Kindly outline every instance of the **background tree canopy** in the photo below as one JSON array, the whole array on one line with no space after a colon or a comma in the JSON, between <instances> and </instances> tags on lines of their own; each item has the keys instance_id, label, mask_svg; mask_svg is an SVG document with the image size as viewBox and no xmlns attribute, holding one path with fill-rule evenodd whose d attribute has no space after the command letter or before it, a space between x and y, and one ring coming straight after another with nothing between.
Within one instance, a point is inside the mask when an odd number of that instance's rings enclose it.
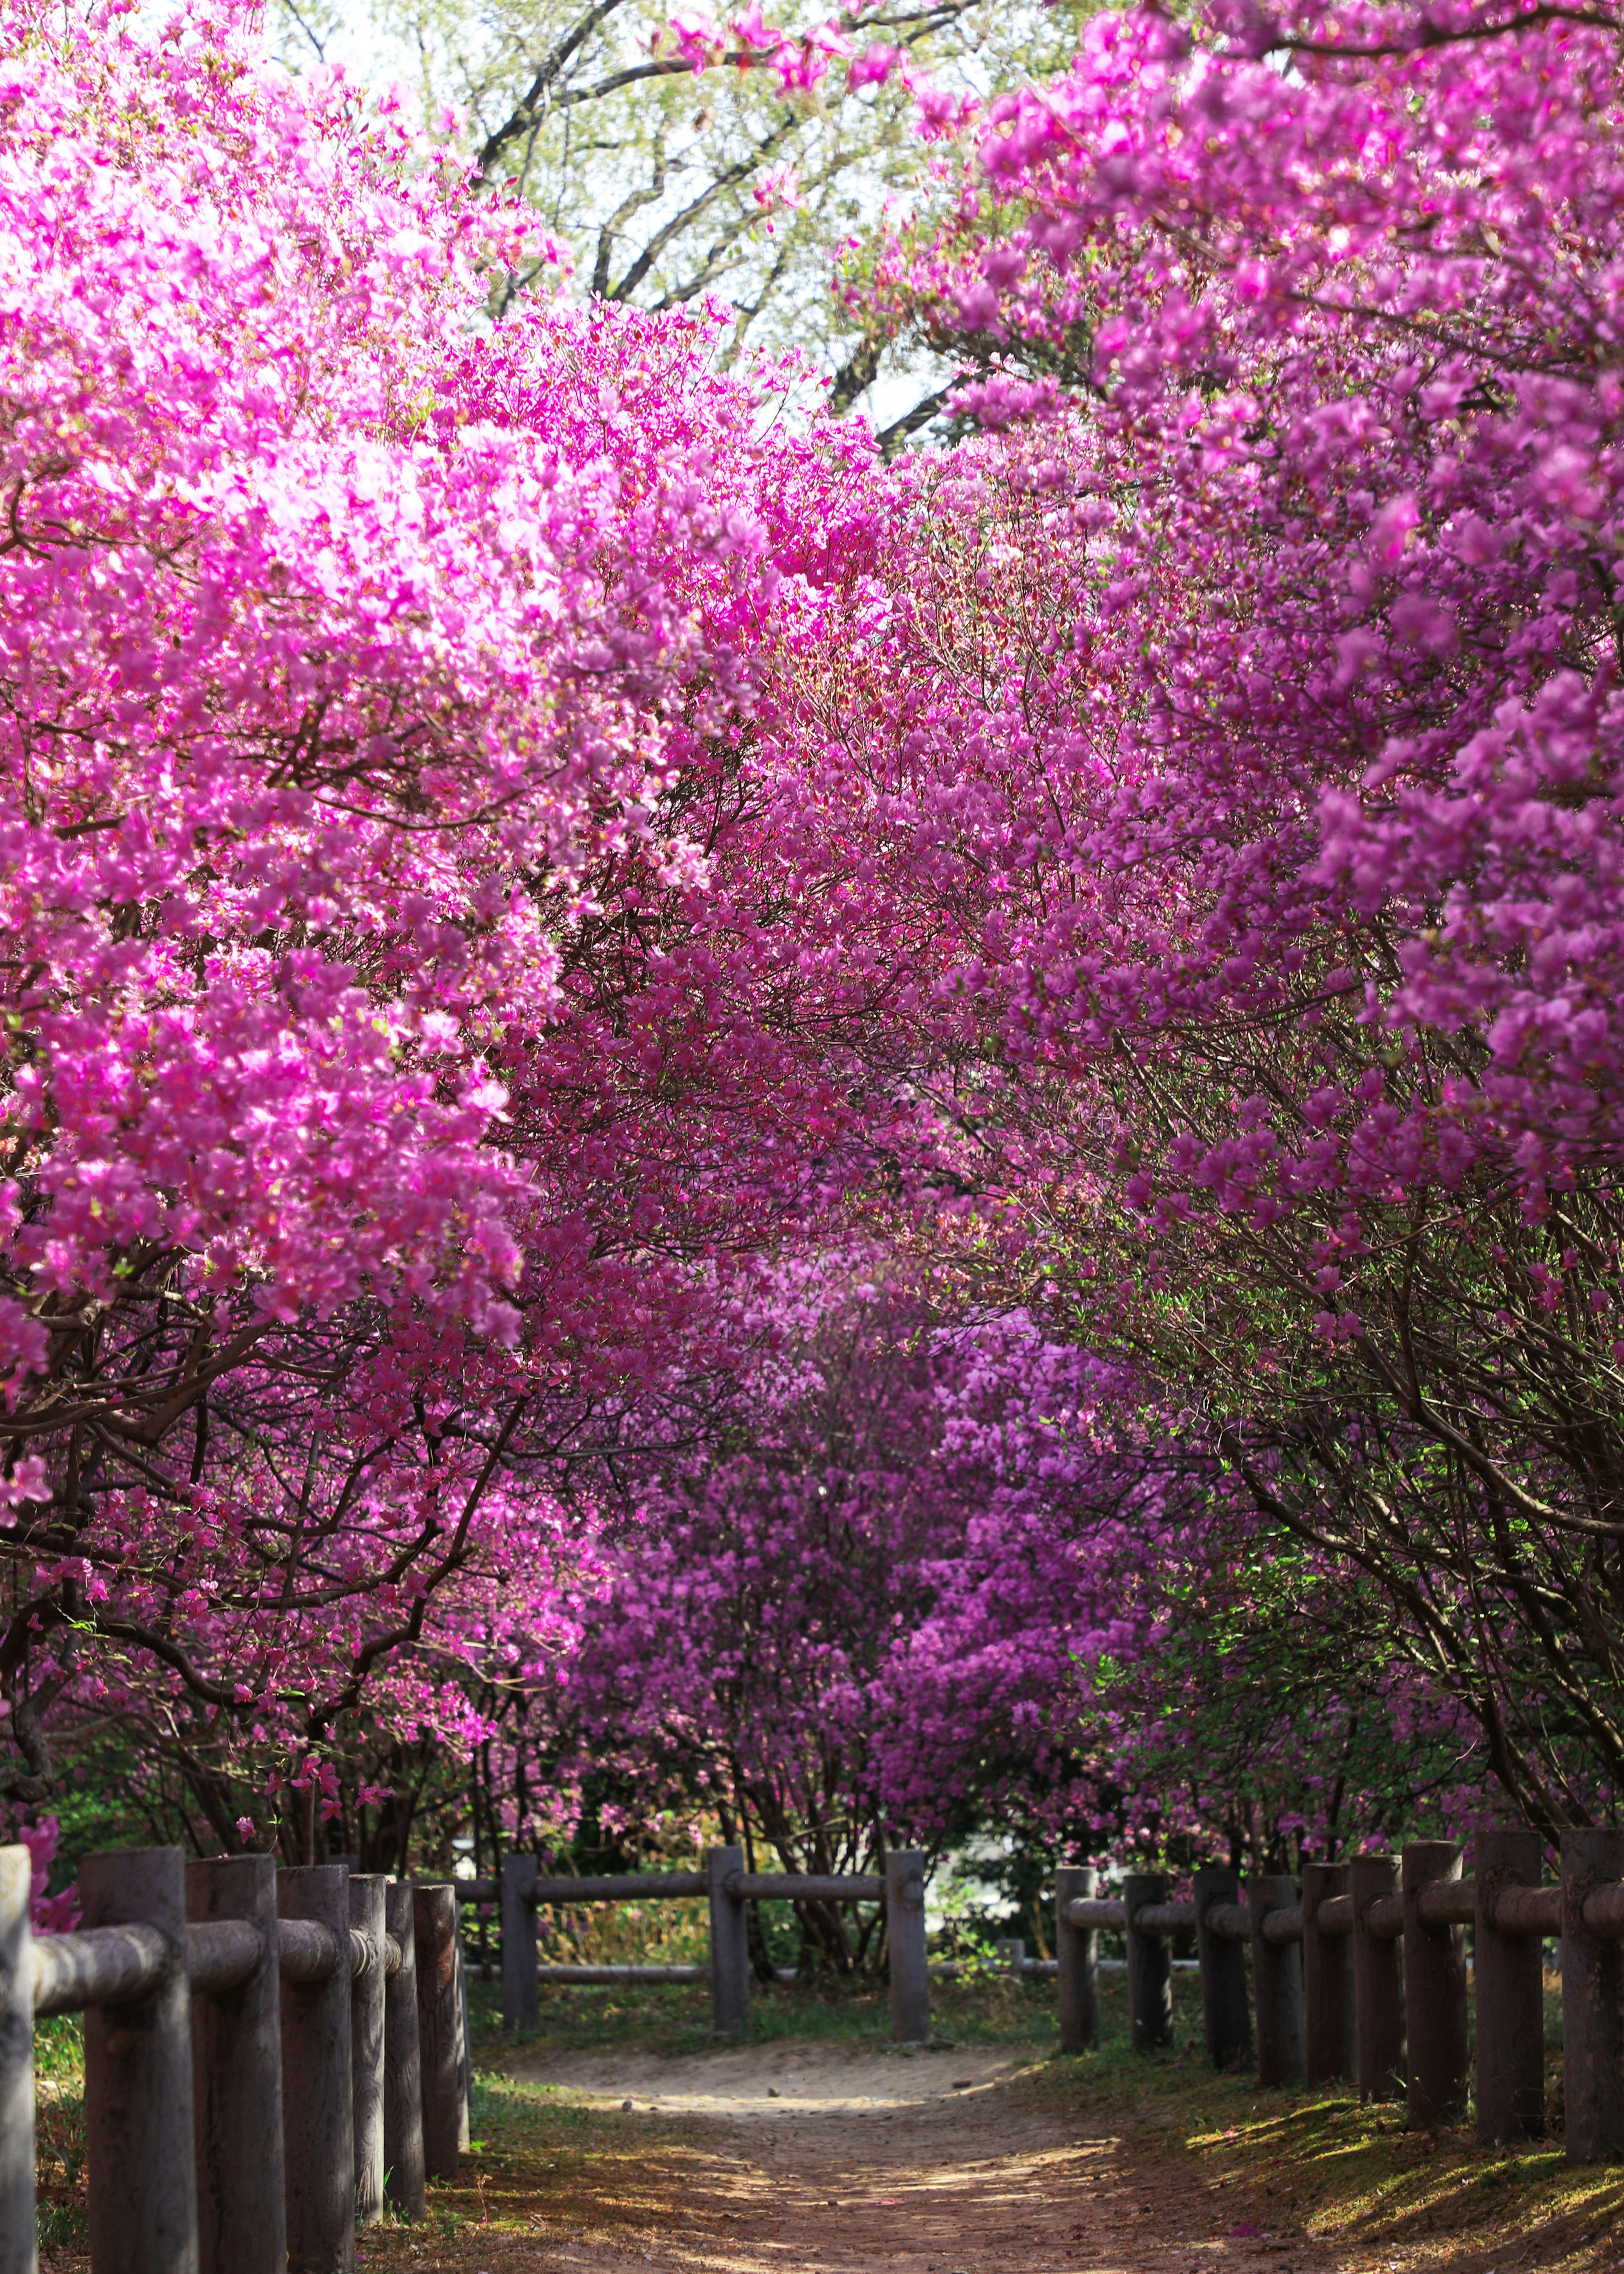
<instances>
[{"instance_id":1,"label":"background tree canopy","mask_svg":"<svg viewBox=\"0 0 1624 2274\"><path fill-rule=\"evenodd\" d=\"M958 162L939 180L916 129L914 96L896 73L857 86L814 44L795 72L780 66L778 31L802 36L832 19L812 4L777 10L758 46L728 34L718 66L696 72L660 0L492 0L480 7L441 0L274 0L274 26L280 56L295 72L341 58L372 79L391 70L413 83L426 115L477 160L492 188L512 186L575 260L579 286L613 303L664 311L715 295L735 311L723 365L744 347L801 350L832 378L831 408L863 407L889 449L936 416L964 348L944 358L913 324L893 325L831 290L838 256L859 271L893 200L929 210L957 182ZM945 96L979 98L1052 74L1071 56L1086 0L896 0L896 4L837 16L861 47L894 49ZM533 263L509 280L508 296L536 279Z\"/></svg>"}]
</instances>

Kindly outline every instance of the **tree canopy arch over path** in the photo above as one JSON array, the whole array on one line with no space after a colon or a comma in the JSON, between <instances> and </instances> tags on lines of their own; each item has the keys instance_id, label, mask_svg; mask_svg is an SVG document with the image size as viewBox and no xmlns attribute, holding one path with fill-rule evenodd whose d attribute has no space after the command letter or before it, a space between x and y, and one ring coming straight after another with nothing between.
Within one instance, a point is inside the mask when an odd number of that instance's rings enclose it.
<instances>
[{"instance_id":1,"label":"tree canopy arch over path","mask_svg":"<svg viewBox=\"0 0 1624 2274\"><path fill-rule=\"evenodd\" d=\"M849 280L869 322L966 349L953 447L889 468L792 357L715 367L719 319L532 293L488 323L489 285L547 257L530 215L336 80L289 87L235 22L197 15L147 45L119 14L7 16L0 182L7 255L0 621L5 802L4 1689L20 1801L49 1799L53 1745L131 1731L183 1775L216 1837L313 1849L320 1812L387 1809L412 1746L485 1762L489 1837L509 1837L543 1775L574 1805L572 1668L648 1664L652 1714L621 1814L711 1804L720 1703L693 1690L673 1604L714 1553L801 1540L820 1467L786 1382L831 1382L873 1284L902 1402L840 1483L932 1580L867 1606L933 1648L861 1634L863 1732L930 1725L944 1667L985 1666L995 1745L932 1769L1085 1848L1218 1832L1333 1841L1351 1790L1395 1818L1432 1788L1439 1747L1477 1747L1458 1789L1553 1828L1605 1806L1620 1767L1619 1249L1619 65L1608 24L1568 11L1101 16L1050 84L962 107L916 86L930 193ZM922 1826L958 1819L900 1750L863 1767L871 1808ZM1266 1758L1237 1764L1211 1712L1215 1649L1245 1667ZM1380 1644L1359 1690L1289 1644L1300 1618ZM1307 1792L1283 1765L1307 1728L1336 1766ZM716 69L755 24L673 33ZM979 1467L942 1419L989 1397ZM802 1793L768 1836L797 1853L816 1807Z\"/></svg>"}]
</instances>

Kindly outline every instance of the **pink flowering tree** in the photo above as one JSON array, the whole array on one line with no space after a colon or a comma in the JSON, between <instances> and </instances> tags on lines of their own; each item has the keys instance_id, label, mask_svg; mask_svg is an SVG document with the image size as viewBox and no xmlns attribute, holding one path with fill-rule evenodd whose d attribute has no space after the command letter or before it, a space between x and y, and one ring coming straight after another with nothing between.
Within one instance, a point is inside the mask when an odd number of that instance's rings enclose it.
<instances>
[{"instance_id":1,"label":"pink flowering tree","mask_svg":"<svg viewBox=\"0 0 1624 2274\"><path fill-rule=\"evenodd\" d=\"M30 1803L50 1789L49 1717L115 1717L182 1766L219 1837L258 1836L265 1812L243 1795L293 1781L309 1853L338 1724L369 1711L471 1744L479 1725L440 1694L440 1668L544 1659L570 1623L557 1574L585 1553L553 1488L554 1399L655 1378L680 1346L701 1352L718 1271L809 1187L791 1131L836 1144L857 1118L838 1084L750 981L769 956L747 895L705 913L765 644L808 609L808 575L843 576L867 448L813 422L763 443L754 381L710 373L710 322L527 305L492 336L478 317L491 269L522 258L518 217L336 86L295 90L264 71L234 25L201 17L150 44L116 11L66 22L22 5L0 36L0 215L14 288L0 365L5 532L0 542L0 765L6 769L0 1375L5 1388L0 1682L16 1756L3 1781Z\"/></svg>"},{"instance_id":2,"label":"pink flowering tree","mask_svg":"<svg viewBox=\"0 0 1624 2274\"><path fill-rule=\"evenodd\" d=\"M1153 1786L1170 1826L1337 1817L1289 1781L1180 1778L1177 1732L1209 1732L1214 1650L1275 1668L1281 1530L1310 1601L1395 1638L1357 1696L1306 1689L1276 1752L1312 1728L1328 1759L1368 1706L1425 1751L1469 1729L1514 1803L1547 1829L1591 1812L1619 1772L1620 991L1619 65L1605 28L1449 3L1443 11L1100 18L1067 77L970 119L926 103L952 218L897 238L874 280L877 308L966 349L961 445L894 470L811 408L793 364L718 376L711 318L529 301L491 328L488 287L541 257L516 214L339 87L280 85L227 21L145 42L114 12L68 24L26 4L0 34L0 207L14 301L0 350L4 1175L0 1220L1 1675L21 1801L49 1796L52 1729L117 1726L181 1778L214 1836L315 1854L322 1820L401 1858L434 1758L493 1761L480 1802L492 1843L574 1803L583 1749L616 1743L636 1809L695 1795L786 1860L850 1860L900 1832L936 1842L989 1806L1128 1835ZM855 1240L874 1243L871 1296L825 1282ZM1218 1582L1237 1540L1253 1612Z\"/></svg>"},{"instance_id":3,"label":"pink flowering tree","mask_svg":"<svg viewBox=\"0 0 1624 2274\"><path fill-rule=\"evenodd\" d=\"M1016 1835L1027 1855L1190 1861L1214 1853L1277 1870L1446 1807L1463 1822L1484 1807L1470 1721L1395 1648L1380 1590L1279 1536L1223 1476L1200 1440L1117 1372L1015 1315L965 1306L962 1275L921 1273L891 1249L856 1247L778 1269L739 1304L740 1358L726 1373L690 1378L635 1417L598 1473L596 1555L572 1648L486 1699L496 1735L480 1754L482 1853L591 1841L658 1854L708 1820L766 1869L870 1869L890 1844L914 1841L939 1854L984 1831ZM837 1906L805 1908L803 1956L843 1969L877 1954Z\"/></svg>"},{"instance_id":4,"label":"pink flowering tree","mask_svg":"<svg viewBox=\"0 0 1624 2274\"><path fill-rule=\"evenodd\" d=\"M1473 1719L1503 1789L1537 1823L1584 1820L1619 1772L1619 1240L1620 905L1618 320L1620 79L1611 32L1528 11L1221 11L1189 29L1150 13L1098 18L1064 80L993 104L974 132L953 223L896 243L881 281L898 308L981 358L962 407L1006 434L1003 457L973 459L988 495L975 590L941 573L893 622L885 704L847 732L896 826L892 872L957 939L921 978L941 1044L930 1071L944 1122L1015 1226L1013 1273L1039 1261L1094 1347L1131 1352L1192 1412L1255 1506L1312 1550L1368 1573L1395 1611L1415 1670Z\"/></svg>"}]
</instances>

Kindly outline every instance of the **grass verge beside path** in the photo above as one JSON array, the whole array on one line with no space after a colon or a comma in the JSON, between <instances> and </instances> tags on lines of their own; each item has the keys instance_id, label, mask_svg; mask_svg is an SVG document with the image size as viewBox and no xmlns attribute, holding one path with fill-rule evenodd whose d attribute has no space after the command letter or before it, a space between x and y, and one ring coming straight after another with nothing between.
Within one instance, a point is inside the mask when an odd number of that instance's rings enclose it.
<instances>
[{"instance_id":1,"label":"grass verge beside path","mask_svg":"<svg viewBox=\"0 0 1624 2274\"><path fill-rule=\"evenodd\" d=\"M1517 2150L1479 2150L1470 2123L1420 2134L1408 2130L1402 2104L1363 2107L1345 2087L1312 2093L1259 2088L1247 2073L1215 2075L1204 2067L1199 1990L1191 1977L1175 1978L1177 2048L1167 2055L1135 2056L1127 2045L1125 1998L1120 1981L1105 1990L1101 2049L1073 2059L1055 2055L1015 2088L1036 2109L1074 2115L1086 2127L1119 2136L1132 2165L1151 2183L1175 2165L1214 2199L1214 2233L1285 2245L1320 2245L1348 2265L1455 2266L1509 2274L1513 2269L1568 2265L1624 2271L1624 2169L1567 2165L1560 2137ZM1554 2000L1548 2000L1547 2072L1560 2105L1560 2022Z\"/></svg>"}]
</instances>

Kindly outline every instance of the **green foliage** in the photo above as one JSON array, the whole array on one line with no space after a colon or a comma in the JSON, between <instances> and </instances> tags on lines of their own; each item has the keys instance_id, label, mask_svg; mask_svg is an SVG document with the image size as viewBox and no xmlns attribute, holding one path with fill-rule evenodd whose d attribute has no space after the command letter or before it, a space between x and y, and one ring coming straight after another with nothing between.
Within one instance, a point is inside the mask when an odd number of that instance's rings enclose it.
<instances>
[{"instance_id":1,"label":"green foliage","mask_svg":"<svg viewBox=\"0 0 1624 2274\"><path fill-rule=\"evenodd\" d=\"M79 1739L70 1735L58 1743L68 1766L49 1803L61 1828L50 1873L50 1892L58 1892L74 1880L82 1856L103 1850L154 1844L169 1844L182 1836L178 1811L182 1788L178 1777L167 1780L162 1758L147 1751L137 1752L117 1731L101 1731Z\"/></svg>"},{"instance_id":2,"label":"green foliage","mask_svg":"<svg viewBox=\"0 0 1624 2274\"><path fill-rule=\"evenodd\" d=\"M1477 1781L1456 1718L1406 1692L1410 1655L1376 1583L1357 1567L1328 1567L1327 1559L1237 1510L1229 1523L1214 1510L1197 1561L1169 1580L1167 1624L1152 1660L1137 1668L1107 1658L1094 1665L1083 1725L1098 1713L1102 1743L1116 1736L1126 1785L1159 1796L1162 1809L1150 1860L1180 1870L1219 1857L1252 1871L1296 1869L1305 1856L1341 1855L1350 1841L1381 1835L1395 1845L1419 1831L1442 1832L1446 1811L1470 1806ZM1124 1740L1121 1727L1124 1697L1137 1702Z\"/></svg>"}]
</instances>

